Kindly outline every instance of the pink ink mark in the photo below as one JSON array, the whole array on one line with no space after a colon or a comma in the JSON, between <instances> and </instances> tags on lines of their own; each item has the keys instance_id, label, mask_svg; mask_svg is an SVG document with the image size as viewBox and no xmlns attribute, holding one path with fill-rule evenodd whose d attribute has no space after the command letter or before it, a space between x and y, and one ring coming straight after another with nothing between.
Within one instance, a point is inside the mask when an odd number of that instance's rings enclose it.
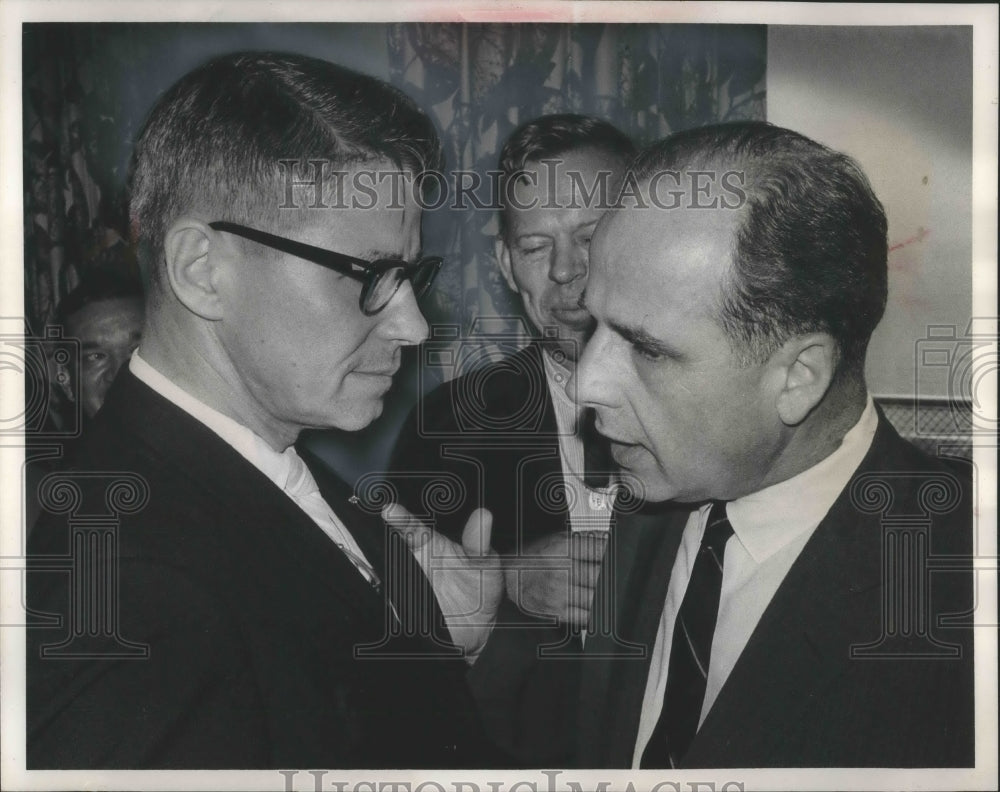
<instances>
[{"instance_id":1,"label":"pink ink mark","mask_svg":"<svg viewBox=\"0 0 1000 792\"><path fill-rule=\"evenodd\" d=\"M919 227L915 235L901 242L891 245L888 249L889 254L908 245L918 242L921 242L931 234L930 230Z\"/></svg>"}]
</instances>

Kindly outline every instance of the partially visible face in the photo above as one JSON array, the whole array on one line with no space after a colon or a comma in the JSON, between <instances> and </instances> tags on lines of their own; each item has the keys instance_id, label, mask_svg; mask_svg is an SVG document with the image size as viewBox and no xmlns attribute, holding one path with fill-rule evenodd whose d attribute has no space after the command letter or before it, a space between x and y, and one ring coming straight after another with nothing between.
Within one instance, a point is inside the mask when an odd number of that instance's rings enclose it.
<instances>
[{"instance_id":1,"label":"partially visible face","mask_svg":"<svg viewBox=\"0 0 1000 792\"><path fill-rule=\"evenodd\" d=\"M80 340L81 350L79 394L83 411L86 417L92 418L102 406L108 389L122 365L126 363L137 346L141 337L144 317L143 301L138 297L121 297L89 303L68 317L66 324L67 335Z\"/></svg>"},{"instance_id":2,"label":"partially visible face","mask_svg":"<svg viewBox=\"0 0 1000 792\"><path fill-rule=\"evenodd\" d=\"M579 400L596 408L598 430L612 439L614 459L642 483L647 500L675 500L731 499L756 490L782 447L781 423L775 410L776 381L767 364L741 366L717 317L724 278L732 264L731 240L741 214L735 210L678 209L625 209L612 212L600 223L592 244L590 280L584 301L597 320L597 328L577 366L575 386Z\"/></svg>"},{"instance_id":3,"label":"partially visible face","mask_svg":"<svg viewBox=\"0 0 1000 792\"><path fill-rule=\"evenodd\" d=\"M249 400L250 416L239 417L264 435L294 440L301 428L361 429L381 414L384 398L399 367L402 347L423 342L428 329L408 281L403 283L387 306L373 317L364 315L359 306L361 282L297 257L267 250L231 235L220 235L219 243L238 253L222 284L227 312L215 331ZM387 179L374 209L303 209L281 229L261 228L285 237L366 260L393 258L414 261L420 254L420 208L408 197L404 208L392 208Z\"/></svg>"},{"instance_id":4,"label":"partially visible face","mask_svg":"<svg viewBox=\"0 0 1000 792\"><path fill-rule=\"evenodd\" d=\"M609 201L613 201L624 163L593 148L560 155L558 168L539 163L528 163L525 169L529 179L518 182L514 196L519 205L532 208L519 209L509 206L506 211L506 231L497 244L497 255L502 272L510 288L520 295L527 315L538 330L555 326L558 332L558 344L571 361L577 359L594 325L589 313L579 307L579 299L587 283L591 236ZM606 181L608 192L598 194L588 201L581 188L589 194L602 171L615 174Z\"/></svg>"}]
</instances>

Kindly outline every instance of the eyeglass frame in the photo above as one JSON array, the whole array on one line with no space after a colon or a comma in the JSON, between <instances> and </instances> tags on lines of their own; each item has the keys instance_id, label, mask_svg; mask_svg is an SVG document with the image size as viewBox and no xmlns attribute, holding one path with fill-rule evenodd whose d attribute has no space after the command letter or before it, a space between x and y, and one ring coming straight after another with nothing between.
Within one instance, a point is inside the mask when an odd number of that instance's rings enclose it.
<instances>
[{"instance_id":1,"label":"eyeglass frame","mask_svg":"<svg viewBox=\"0 0 1000 792\"><path fill-rule=\"evenodd\" d=\"M405 279L413 283L413 276L422 269L430 269L426 281L418 292L414 290L415 297L419 299L431 286L445 259L439 256L424 256L412 263L399 259L378 259L370 261L283 237L229 221L214 221L207 224L211 229L236 235L275 250L297 257L360 281L363 285L358 306L366 316L376 315L389 304ZM367 309L365 305L367 298L374 293L379 280L394 268L402 270L401 276L392 292L383 304L373 309Z\"/></svg>"}]
</instances>

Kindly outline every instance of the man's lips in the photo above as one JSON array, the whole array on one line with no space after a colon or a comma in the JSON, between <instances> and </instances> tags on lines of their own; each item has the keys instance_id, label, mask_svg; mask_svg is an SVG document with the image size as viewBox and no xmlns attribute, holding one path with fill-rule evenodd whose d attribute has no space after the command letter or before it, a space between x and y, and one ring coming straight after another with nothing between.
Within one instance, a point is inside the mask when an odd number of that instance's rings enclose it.
<instances>
[{"instance_id":1,"label":"man's lips","mask_svg":"<svg viewBox=\"0 0 1000 792\"><path fill-rule=\"evenodd\" d=\"M589 312L575 305L560 307L554 307L550 310L554 316L563 323L575 326L584 326L589 324L594 320Z\"/></svg>"},{"instance_id":2,"label":"man's lips","mask_svg":"<svg viewBox=\"0 0 1000 792\"><path fill-rule=\"evenodd\" d=\"M629 453L631 449L642 448L639 444L630 442L606 430L602 424L598 413L594 424L596 431L607 439L610 443L612 456L619 462L619 455L624 457Z\"/></svg>"},{"instance_id":3,"label":"man's lips","mask_svg":"<svg viewBox=\"0 0 1000 792\"><path fill-rule=\"evenodd\" d=\"M354 373L362 376L376 378L383 378L391 380L398 370L398 367L394 367L388 369L366 370L355 370Z\"/></svg>"},{"instance_id":4,"label":"man's lips","mask_svg":"<svg viewBox=\"0 0 1000 792\"><path fill-rule=\"evenodd\" d=\"M370 376L381 376L390 377L394 376L397 370L395 369L388 369L386 370L356 370L355 373Z\"/></svg>"}]
</instances>

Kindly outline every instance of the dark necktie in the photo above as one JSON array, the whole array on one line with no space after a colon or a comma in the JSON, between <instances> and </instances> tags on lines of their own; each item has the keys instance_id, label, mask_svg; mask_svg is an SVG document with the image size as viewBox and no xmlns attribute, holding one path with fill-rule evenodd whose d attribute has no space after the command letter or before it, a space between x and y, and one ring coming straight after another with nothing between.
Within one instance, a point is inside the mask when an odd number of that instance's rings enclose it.
<instances>
[{"instance_id":1,"label":"dark necktie","mask_svg":"<svg viewBox=\"0 0 1000 792\"><path fill-rule=\"evenodd\" d=\"M726 514L725 503L715 503L711 509L703 538L674 628L663 707L658 721L643 753L640 767L645 768L677 767L686 753L696 733L704 700L711 648L720 602L725 545L734 532Z\"/></svg>"},{"instance_id":2,"label":"dark necktie","mask_svg":"<svg viewBox=\"0 0 1000 792\"><path fill-rule=\"evenodd\" d=\"M604 437L598 433L595 427L596 413L593 408L586 408L580 418L581 434L584 446L584 484L591 489L603 489L608 487L610 476L615 464L610 451L610 442Z\"/></svg>"}]
</instances>

